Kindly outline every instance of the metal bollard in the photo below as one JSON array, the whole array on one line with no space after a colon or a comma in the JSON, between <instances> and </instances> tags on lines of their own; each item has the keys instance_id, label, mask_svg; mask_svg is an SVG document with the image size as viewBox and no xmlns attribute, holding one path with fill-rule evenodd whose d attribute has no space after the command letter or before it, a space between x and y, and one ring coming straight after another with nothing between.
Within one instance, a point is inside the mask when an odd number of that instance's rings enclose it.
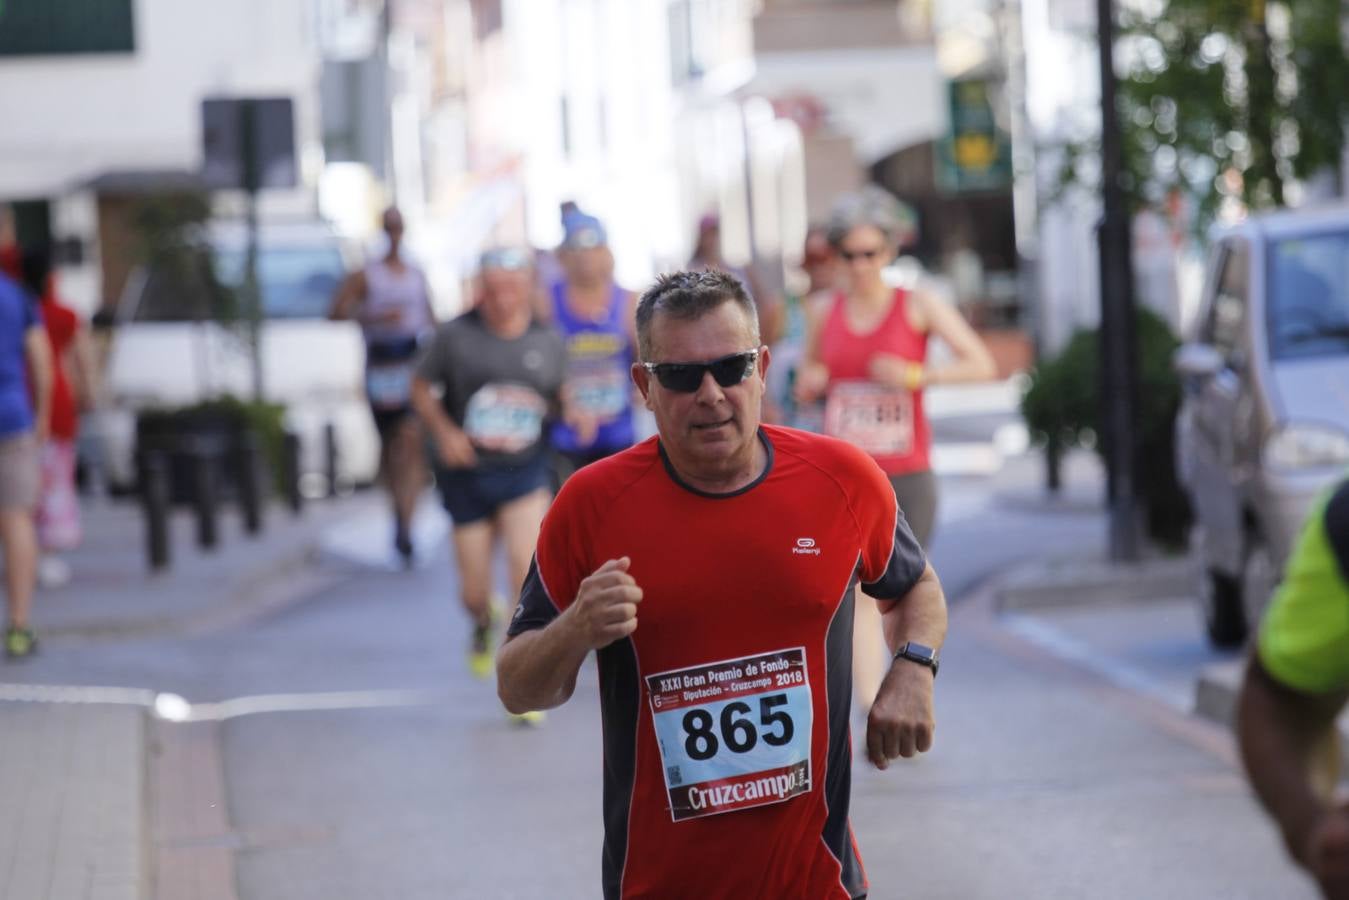
<instances>
[{"instance_id":1,"label":"metal bollard","mask_svg":"<svg viewBox=\"0 0 1349 900\"><path fill-rule=\"evenodd\" d=\"M303 503L303 497L300 484L301 465L300 460L300 438L296 433L287 431L284 435L282 466L285 492L287 502L293 512L298 515L302 511Z\"/></svg>"},{"instance_id":2,"label":"metal bollard","mask_svg":"<svg viewBox=\"0 0 1349 900\"><path fill-rule=\"evenodd\" d=\"M338 490L338 452L335 427L331 421L324 425L324 448L325 470L327 489L327 496L331 498L337 496Z\"/></svg>"},{"instance_id":3,"label":"metal bollard","mask_svg":"<svg viewBox=\"0 0 1349 900\"><path fill-rule=\"evenodd\" d=\"M140 455L139 483L146 524L146 545L149 567L155 572L169 567L171 561L169 531L169 519L170 505L167 463L162 453L151 452Z\"/></svg>"},{"instance_id":4,"label":"metal bollard","mask_svg":"<svg viewBox=\"0 0 1349 900\"><path fill-rule=\"evenodd\" d=\"M1061 465L1063 446L1057 435L1051 434L1046 441L1045 450L1046 476L1046 488L1051 493L1057 494L1061 487Z\"/></svg>"},{"instance_id":5,"label":"metal bollard","mask_svg":"<svg viewBox=\"0 0 1349 900\"><path fill-rule=\"evenodd\" d=\"M262 508L263 462L260 443L256 434L250 431L244 434L237 452L239 480L239 497L245 532L250 535L257 535L262 529Z\"/></svg>"},{"instance_id":6,"label":"metal bollard","mask_svg":"<svg viewBox=\"0 0 1349 900\"><path fill-rule=\"evenodd\" d=\"M197 522L197 544L204 549L214 549L218 542L216 482L216 462L214 450L207 441L196 441L189 449L193 483L193 499Z\"/></svg>"}]
</instances>

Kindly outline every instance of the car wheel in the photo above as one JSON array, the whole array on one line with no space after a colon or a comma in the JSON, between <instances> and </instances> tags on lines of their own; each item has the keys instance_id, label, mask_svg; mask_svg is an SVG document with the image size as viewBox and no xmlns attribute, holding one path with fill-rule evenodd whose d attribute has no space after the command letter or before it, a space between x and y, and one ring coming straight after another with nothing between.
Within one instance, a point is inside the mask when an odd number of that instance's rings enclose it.
<instances>
[{"instance_id":1,"label":"car wheel","mask_svg":"<svg viewBox=\"0 0 1349 900\"><path fill-rule=\"evenodd\" d=\"M1241 576L1241 596L1244 619L1251 629L1258 627L1278 582L1279 574L1267 545L1259 536L1253 534L1250 538Z\"/></svg>"},{"instance_id":2,"label":"car wheel","mask_svg":"<svg viewBox=\"0 0 1349 900\"><path fill-rule=\"evenodd\" d=\"M1235 579L1210 569L1202 575L1200 587L1200 598L1207 636L1213 646L1219 648L1238 648L1244 643L1247 633L1247 622L1239 585Z\"/></svg>"}]
</instances>

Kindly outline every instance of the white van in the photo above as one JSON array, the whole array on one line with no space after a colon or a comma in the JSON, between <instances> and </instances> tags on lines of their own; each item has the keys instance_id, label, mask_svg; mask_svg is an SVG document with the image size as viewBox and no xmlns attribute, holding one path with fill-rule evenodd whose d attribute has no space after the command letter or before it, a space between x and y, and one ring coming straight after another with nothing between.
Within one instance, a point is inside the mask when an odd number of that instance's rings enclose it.
<instances>
[{"instance_id":1,"label":"white van","mask_svg":"<svg viewBox=\"0 0 1349 900\"><path fill-rule=\"evenodd\" d=\"M379 443L364 392L364 346L359 327L351 322L332 322L326 318L334 292L353 262L340 239L320 222L264 224L259 232L257 269L264 316L260 339L265 400L286 406L287 427L300 437L301 490L312 497L326 487L325 430L331 423L336 437L338 482L345 485L370 483L378 472ZM223 324L209 315L205 290L186 288L193 280L146 268L133 273L119 308L105 372L104 405L98 416L104 474L113 490L130 490L135 482L136 419L141 411L185 406L229 394L244 400L253 396L253 370L244 321ZM239 223L213 225L209 232L217 280L227 286L242 282L247 234Z\"/></svg>"}]
</instances>

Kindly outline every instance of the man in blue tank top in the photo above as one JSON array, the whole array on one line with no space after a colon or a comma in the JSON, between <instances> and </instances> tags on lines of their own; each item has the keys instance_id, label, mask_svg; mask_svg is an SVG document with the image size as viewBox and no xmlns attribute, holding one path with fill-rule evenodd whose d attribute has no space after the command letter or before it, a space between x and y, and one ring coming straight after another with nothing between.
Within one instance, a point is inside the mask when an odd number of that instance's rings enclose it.
<instances>
[{"instance_id":1,"label":"man in blue tank top","mask_svg":"<svg viewBox=\"0 0 1349 900\"><path fill-rule=\"evenodd\" d=\"M632 388L629 373L635 355L635 296L617 285L613 278L613 259L602 223L596 218L577 211L564 218L565 237L557 253L565 276L551 286L548 308L544 311L567 344L568 372L563 394L567 399L567 417L555 424L551 436L556 455L555 474L558 486L576 469L629 447L634 441Z\"/></svg>"}]
</instances>

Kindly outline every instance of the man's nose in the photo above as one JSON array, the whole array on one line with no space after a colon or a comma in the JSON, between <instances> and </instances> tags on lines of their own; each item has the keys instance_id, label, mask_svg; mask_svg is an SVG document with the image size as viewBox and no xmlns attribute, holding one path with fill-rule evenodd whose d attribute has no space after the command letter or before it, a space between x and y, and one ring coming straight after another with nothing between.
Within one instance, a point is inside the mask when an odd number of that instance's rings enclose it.
<instances>
[{"instance_id":1,"label":"man's nose","mask_svg":"<svg viewBox=\"0 0 1349 900\"><path fill-rule=\"evenodd\" d=\"M724 399L724 392L720 385L714 379L710 371L704 371L702 379L694 398L699 402L710 406Z\"/></svg>"}]
</instances>

